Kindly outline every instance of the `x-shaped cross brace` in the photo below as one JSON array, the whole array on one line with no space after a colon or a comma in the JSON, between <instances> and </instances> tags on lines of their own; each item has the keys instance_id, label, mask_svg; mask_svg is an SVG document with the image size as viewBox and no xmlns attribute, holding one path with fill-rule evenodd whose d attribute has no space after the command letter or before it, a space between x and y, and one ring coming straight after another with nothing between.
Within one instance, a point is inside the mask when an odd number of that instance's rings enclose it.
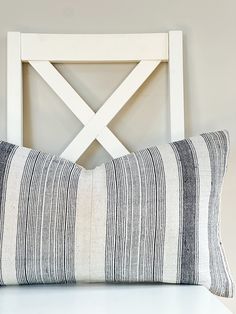
<instances>
[{"instance_id":1,"label":"x-shaped cross brace","mask_svg":"<svg viewBox=\"0 0 236 314\"><path fill-rule=\"evenodd\" d=\"M125 147L109 129L107 126L114 117L127 102L154 70L159 65L161 61L157 60L151 61L142 60L138 64L129 74L126 78L107 100L105 102L101 108L95 113L81 97L64 78L49 61L30 61L30 63L33 67L54 91L63 101L73 113L85 126L72 141L64 151L61 156L70 160L76 162L94 140L97 139L101 144L114 159L130 152Z\"/></svg>"}]
</instances>

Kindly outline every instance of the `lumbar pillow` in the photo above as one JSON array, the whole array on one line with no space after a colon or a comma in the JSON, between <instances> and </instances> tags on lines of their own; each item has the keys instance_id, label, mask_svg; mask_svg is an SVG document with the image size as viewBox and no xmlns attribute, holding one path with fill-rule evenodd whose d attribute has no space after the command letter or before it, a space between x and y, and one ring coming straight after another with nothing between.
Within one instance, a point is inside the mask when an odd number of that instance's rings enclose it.
<instances>
[{"instance_id":1,"label":"lumbar pillow","mask_svg":"<svg viewBox=\"0 0 236 314\"><path fill-rule=\"evenodd\" d=\"M219 206L222 183L226 167L229 144L227 131L219 131L156 147L146 149L113 160L92 170L86 170L78 165L59 157L0 141L0 284L62 283L79 281L98 282L156 282L194 284L204 285L217 295L231 297L233 293L233 286L219 236Z\"/></svg>"}]
</instances>

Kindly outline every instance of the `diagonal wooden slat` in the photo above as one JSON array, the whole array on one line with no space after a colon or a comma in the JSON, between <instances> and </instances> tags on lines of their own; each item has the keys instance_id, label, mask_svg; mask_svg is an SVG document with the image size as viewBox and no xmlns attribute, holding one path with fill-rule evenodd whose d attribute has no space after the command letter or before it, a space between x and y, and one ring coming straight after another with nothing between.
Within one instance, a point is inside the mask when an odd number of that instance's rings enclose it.
<instances>
[{"instance_id":1,"label":"diagonal wooden slat","mask_svg":"<svg viewBox=\"0 0 236 314\"><path fill-rule=\"evenodd\" d=\"M160 63L160 60L148 61L142 61L139 62L139 63L120 85L93 117L85 126L64 151L61 156L65 158L69 158L73 161L77 161L78 159L84 152L93 141L96 137L98 140L102 133L101 132L104 128L113 118L133 95L137 90L150 75Z\"/></svg>"},{"instance_id":2,"label":"diagonal wooden slat","mask_svg":"<svg viewBox=\"0 0 236 314\"><path fill-rule=\"evenodd\" d=\"M153 61L157 60L169 62L170 110L171 141L184 138L183 60L182 37L182 31L172 31L164 34L94 34L90 35L84 34L24 34L17 32L12 32L8 33L8 110L7 140L16 144L22 145L23 137L23 123L22 74L22 61L31 62L32 65L41 67L45 69L44 76L46 81L50 80L52 73L47 73L51 70L55 73L56 81L54 86L54 90L61 98L79 119L83 121L86 126L94 116L94 112L91 109L63 78L49 62L102 62L110 61L114 62L127 61ZM101 143L104 148L115 158L128 153L127 149L124 146L106 126L100 129L96 127L96 137ZM67 155L68 159L75 158L76 151L78 147L74 146L75 151L72 156ZM64 152L68 152L72 144L76 142L76 137ZM80 144L86 147L91 140L86 139L86 143ZM53 79L50 84L53 86ZM46 67L50 66L50 70Z\"/></svg>"},{"instance_id":3,"label":"diagonal wooden slat","mask_svg":"<svg viewBox=\"0 0 236 314\"><path fill-rule=\"evenodd\" d=\"M73 88L49 61L29 61L31 65L46 82L52 89L62 100L77 118L78 118L85 126L88 122L95 114L93 111L77 92ZM105 126L97 139L100 143L114 159L122 155L128 154L129 152L125 147L111 131ZM71 156L67 156L69 160Z\"/></svg>"}]
</instances>

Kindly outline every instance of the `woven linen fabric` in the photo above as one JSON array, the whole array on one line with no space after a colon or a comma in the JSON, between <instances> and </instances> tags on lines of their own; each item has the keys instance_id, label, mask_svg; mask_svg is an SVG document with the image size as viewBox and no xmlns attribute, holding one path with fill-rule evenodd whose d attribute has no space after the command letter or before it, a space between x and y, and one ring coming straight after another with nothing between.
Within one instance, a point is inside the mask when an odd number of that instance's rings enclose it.
<instances>
[{"instance_id":1,"label":"woven linen fabric","mask_svg":"<svg viewBox=\"0 0 236 314\"><path fill-rule=\"evenodd\" d=\"M156 282L194 284L203 285L215 294L231 298L233 294L233 285L223 250L219 233L219 208L222 183L226 168L229 145L228 133L224 130L204 134L184 140L139 151L110 161L92 170L87 170L76 164L59 157L0 141L0 285L15 284L83 282Z\"/></svg>"}]
</instances>

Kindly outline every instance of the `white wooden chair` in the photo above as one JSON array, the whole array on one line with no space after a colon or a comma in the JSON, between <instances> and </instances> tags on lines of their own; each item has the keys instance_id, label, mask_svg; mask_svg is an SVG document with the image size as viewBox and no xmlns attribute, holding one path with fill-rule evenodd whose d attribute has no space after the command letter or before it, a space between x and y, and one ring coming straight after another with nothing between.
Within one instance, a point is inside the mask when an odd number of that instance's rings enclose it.
<instances>
[{"instance_id":1,"label":"white wooden chair","mask_svg":"<svg viewBox=\"0 0 236 314\"><path fill-rule=\"evenodd\" d=\"M63 101L74 114L84 124L84 128L74 139L61 155L75 162L88 147L95 137L113 158L129 153L129 152L107 127L108 124L160 63L169 61L170 111L171 140L179 139L184 137L183 77L182 32L174 31L168 33L147 34L83 35L62 35L8 33L8 78L7 137L9 142L21 145L23 141L23 116L22 77L22 62L29 62L32 66ZM96 114L91 109L54 67L51 62L110 62L135 61L139 63L117 89L106 101Z\"/></svg>"},{"instance_id":2,"label":"white wooden chair","mask_svg":"<svg viewBox=\"0 0 236 314\"><path fill-rule=\"evenodd\" d=\"M154 70L162 62L168 62L169 68L170 121L171 141L184 138L183 66L182 31L172 31L168 33L136 34L99 34L94 35L42 34L22 34L18 32L8 32L8 78L7 93L8 97L7 110L7 140L13 144L23 145L23 123L22 62L29 62L40 75L74 114L85 126L63 152L62 156L75 162L96 138L112 157L118 157L129 152L109 129L107 125ZM0 298L0 314L12 313L24 314L31 313L100 313L172 313L230 313L216 297L203 287L199 286L153 285L93 285L63 286L48 286L8 287L1 289ZM75 91L56 69L52 63L59 62L112 62L118 62L137 61L137 65L98 111L94 113L88 105Z\"/></svg>"}]
</instances>

